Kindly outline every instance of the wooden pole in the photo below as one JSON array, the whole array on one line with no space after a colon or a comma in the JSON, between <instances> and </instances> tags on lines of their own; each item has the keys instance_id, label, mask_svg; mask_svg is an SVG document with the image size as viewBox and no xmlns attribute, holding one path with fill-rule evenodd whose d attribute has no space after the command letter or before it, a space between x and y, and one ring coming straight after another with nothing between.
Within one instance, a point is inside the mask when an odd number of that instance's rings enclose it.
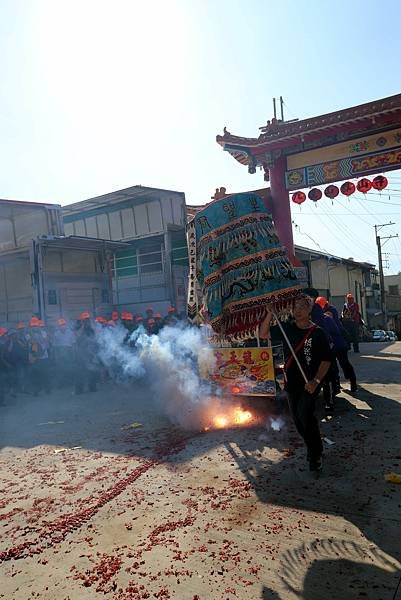
<instances>
[{"instance_id":1,"label":"wooden pole","mask_svg":"<svg viewBox=\"0 0 401 600\"><path fill-rule=\"evenodd\" d=\"M296 363L302 375L305 382L306 383L308 383L308 379L304 371L294 350L285 332L283 327L276 314L274 310L272 310L272 313L276 321L285 340Z\"/></svg>"}]
</instances>

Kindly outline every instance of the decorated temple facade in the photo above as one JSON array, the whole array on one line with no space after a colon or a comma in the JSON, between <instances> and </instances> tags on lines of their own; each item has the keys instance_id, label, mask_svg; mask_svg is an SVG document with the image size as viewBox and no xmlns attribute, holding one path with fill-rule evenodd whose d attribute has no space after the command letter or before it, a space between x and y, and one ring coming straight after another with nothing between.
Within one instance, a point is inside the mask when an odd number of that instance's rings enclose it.
<instances>
[{"instance_id":1,"label":"decorated temple facade","mask_svg":"<svg viewBox=\"0 0 401 600\"><path fill-rule=\"evenodd\" d=\"M243 137L231 134L225 127L223 135L218 135L216 139L219 144L252 174L259 168L263 170L265 182L270 182L272 216L282 244L286 246L289 256L296 263L292 231L289 193L307 188L401 168L401 93L387 98L319 116L301 120L286 121L274 119L261 127L259 136L254 138Z\"/></svg>"}]
</instances>

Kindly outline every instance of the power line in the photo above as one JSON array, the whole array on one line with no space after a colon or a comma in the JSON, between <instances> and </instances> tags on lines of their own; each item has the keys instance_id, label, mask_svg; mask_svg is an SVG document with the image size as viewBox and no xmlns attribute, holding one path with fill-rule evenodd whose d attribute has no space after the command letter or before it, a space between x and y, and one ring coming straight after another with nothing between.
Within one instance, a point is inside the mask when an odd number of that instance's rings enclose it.
<instances>
[{"instance_id":1,"label":"power line","mask_svg":"<svg viewBox=\"0 0 401 600\"><path fill-rule=\"evenodd\" d=\"M331 221L347 238L353 245L353 248L355 248L356 237L354 232L350 231L346 224L341 220L331 216L328 211L325 212L322 207L324 213ZM369 253L371 252L371 248L364 244L366 243L359 240L359 246L360 250L364 253L368 252ZM361 243L365 245L363 249Z\"/></svg>"},{"instance_id":2,"label":"power line","mask_svg":"<svg viewBox=\"0 0 401 600\"><path fill-rule=\"evenodd\" d=\"M297 119L297 118L291 110L286 102L283 99L283 104L286 108L287 110L290 114L290 115L293 119Z\"/></svg>"},{"instance_id":3,"label":"power line","mask_svg":"<svg viewBox=\"0 0 401 600\"><path fill-rule=\"evenodd\" d=\"M358 205L365 209L367 214L368 215L373 218L373 223L369 223L369 225L373 225L375 221L375 215L374 215L369 211L367 207L364 207L364 206L361 201L361 200L357 195L355 198L358 203Z\"/></svg>"},{"instance_id":4,"label":"power line","mask_svg":"<svg viewBox=\"0 0 401 600\"><path fill-rule=\"evenodd\" d=\"M355 248L355 246L352 247L352 249L344 239L339 238L335 232L338 226L337 225L334 229L329 227L327 223L319 216L321 215L317 215L318 218L321 223L329 232L339 243L340 245L345 246L353 255ZM362 252L365 254L365 251Z\"/></svg>"},{"instance_id":5,"label":"power line","mask_svg":"<svg viewBox=\"0 0 401 600\"><path fill-rule=\"evenodd\" d=\"M334 212L330 213L337 216L348 216L351 212L352 216L366 216L367 212L359 213L355 213L351 211L346 212L348 213L342 213ZM382 216L391 215L401 215L401 212L388 212L384 213L375 213L375 217L382 215ZM304 212L304 211L298 215L296 216L301 216L308 215L306 216L316 215L316 213L314 212Z\"/></svg>"},{"instance_id":6,"label":"power line","mask_svg":"<svg viewBox=\"0 0 401 600\"><path fill-rule=\"evenodd\" d=\"M353 217L355 213L353 213L351 209L348 209L345 205L344 208L346 208L346 209ZM363 219L361 219L370 226L373 225L367 221ZM364 215L365 217L366 212L362 214ZM355 199L358 200L358 198ZM363 209L363 206L362 207Z\"/></svg>"},{"instance_id":7,"label":"power line","mask_svg":"<svg viewBox=\"0 0 401 600\"><path fill-rule=\"evenodd\" d=\"M330 211L326 212L321 204L319 205L325 217L334 225L330 227L324 220L322 220L318 210L314 213L310 213L317 218L324 228L328 230L332 237L342 246L346 247L351 254L351 255L355 253L355 248L357 247L363 255L367 255L372 258L374 255L371 248L366 243L359 240L359 244L356 244L355 233L348 228L341 219L336 219ZM344 237L340 238L337 234L337 231L342 232ZM367 223L370 228L372 224ZM352 215L352 211L348 212ZM304 213L298 213L301 215ZM314 243L316 243L314 239Z\"/></svg>"},{"instance_id":8,"label":"power line","mask_svg":"<svg viewBox=\"0 0 401 600\"><path fill-rule=\"evenodd\" d=\"M297 225L293 219L292 222L292 223L296 229L300 234L305 236L309 238L319 249L326 253L331 254L325 249L308 234L302 231L301 230L300 226L298 224Z\"/></svg>"}]
</instances>

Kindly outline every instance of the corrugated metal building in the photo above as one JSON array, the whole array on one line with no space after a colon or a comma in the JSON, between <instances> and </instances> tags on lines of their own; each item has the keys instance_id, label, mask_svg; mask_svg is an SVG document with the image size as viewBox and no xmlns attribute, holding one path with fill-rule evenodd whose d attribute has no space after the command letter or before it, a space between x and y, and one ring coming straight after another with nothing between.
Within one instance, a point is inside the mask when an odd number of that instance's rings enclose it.
<instances>
[{"instance_id":1,"label":"corrugated metal building","mask_svg":"<svg viewBox=\"0 0 401 600\"><path fill-rule=\"evenodd\" d=\"M175 305L179 311L185 310L186 290L188 272L187 261L187 249L185 235L186 213L185 194L181 192L140 186L128 188L62 207L65 235L85 236L106 240L123 241L129 245L116 252L112 269L113 277L113 305L118 310L130 310L135 313L143 313L148 305L152 305L155 311L164 312L169 305Z\"/></svg>"},{"instance_id":2,"label":"corrugated metal building","mask_svg":"<svg viewBox=\"0 0 401 600\"><path fill-rule=\"evenodd\" d=\"M122 243L89 239L74 236L64 237L61 207L57 205L5 200L0 200L0 323L11 327L20 321L26 322L34 314L48 322L64 317L75 319L81 311L88 310L95 314L110 313L112 307L111 264L114 257L114 251L126 247Z\"/></svg>"}]
</instances>

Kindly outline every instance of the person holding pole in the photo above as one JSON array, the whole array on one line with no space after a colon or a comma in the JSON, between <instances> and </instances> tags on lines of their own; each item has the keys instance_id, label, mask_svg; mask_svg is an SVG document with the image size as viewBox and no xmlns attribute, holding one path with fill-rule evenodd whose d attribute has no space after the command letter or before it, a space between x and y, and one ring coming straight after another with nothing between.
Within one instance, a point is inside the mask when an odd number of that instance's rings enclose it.
<instances>
[{"instance_id":1,"label":"person holding pole","mask_svg":"<svg viewBox=\"0 0 401 600\"><path fill-rule=\"evenodd\" d=\"M284 368L286 381L285 388L287 392L291 414L298 432L304 440L307 448L307 459L309 463L309 469L317 475L322 470L322 458L323 448L317 419L315 415L316 399L318 395L323 381L330 367L332 360L332 354L327 337L323 330L314 324L311 320L311 313L314 301L306 295L300 295L295 301L293 313L294 322L282 323L277 319L278 327L271 327L272 319L277 316L269 309L260 326L259 333L261 340L269 338L271 334L275 335L279 334L283 340L285 364Z\"/></svg>"},{"instance_id":2,"label":"person holding pole","mask_svg":"<svg viewBox=\"0 0 401 600\"><path fill-rule=\"evenodd\" d=\"M349 292L346 296L346 301L343 307L342 314L342 319L343 325L349 336L352 342L354 352L359 354L359 346L360 328L363 323L358 303L355 302L354 296Z\"/></svg>"}]
</instances>

